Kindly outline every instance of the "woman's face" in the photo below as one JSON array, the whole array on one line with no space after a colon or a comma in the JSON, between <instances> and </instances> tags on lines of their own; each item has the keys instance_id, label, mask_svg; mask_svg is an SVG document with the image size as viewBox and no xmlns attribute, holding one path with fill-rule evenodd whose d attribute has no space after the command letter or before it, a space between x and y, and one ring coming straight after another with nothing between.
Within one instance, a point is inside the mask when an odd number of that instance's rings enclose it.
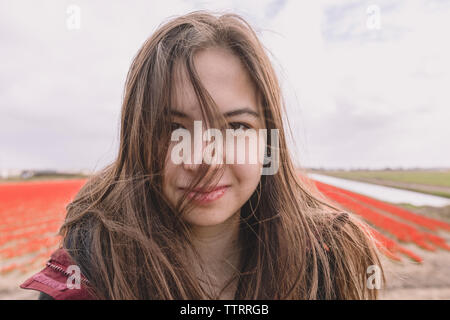
<instances>
[{"instance_id":1,"label":"woman's face","mask_svg":"<svg viewBox=\"0 0 450 320\"><path fill-rule=\"evenodd\" d=\"M226 133L222 131L224 143L222 164L208 162L210 166L223 166L224 171L219 181L214 180L210 184L217 182L217 187L210 192L204 192L206 188L214 186L208 185L202 180L196 188L197 192L188 193L188 197L193 201L194 208L185 214L184 219L190 224L196 226L208 226L219 225L240 212L241 208L254 192L260 180L262 166L261 161L251 161L249 157L249 147L248 138L244 146L236 144L237 139L226 139ZM198 51L194 58L194 63L202 84L214 100L219 110L225 117L229 123L229 129L254 129L258 134L258 129L265 128L262 112L256 90L245 68L239 58L230 51L222 48L215 47ZM195 177L200 164L193 163L196 152L201 154L210 142L204 142L200 145L200 149L194 149L194 121L202 121L203 132L208 129L193 88L183 68L174 74L174 93L172 97L172 123L173 129L181 128L190 134L192 138L191 164L183 162L178 164L173 160L172 149L180 142L172 141L169 147L165 165L163 180L163 192L170 202L175 206ZM231 147L235 151L235 157L233 162L226 158L227 152ZM245 162L237 162L236 158L245 154Z\"/></svg>"}]
</instances>

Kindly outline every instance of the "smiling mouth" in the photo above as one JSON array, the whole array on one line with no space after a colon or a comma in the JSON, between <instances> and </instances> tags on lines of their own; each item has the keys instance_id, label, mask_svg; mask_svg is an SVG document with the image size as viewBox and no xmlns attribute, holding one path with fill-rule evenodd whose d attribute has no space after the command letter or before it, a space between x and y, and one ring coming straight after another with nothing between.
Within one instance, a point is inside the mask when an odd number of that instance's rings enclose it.
<instances>
[{"instance_id":1,"label":"smiling mouth","mask_svg":"<svg viewBox=\"0 0 450 320\"><path fill-rule=\"evenodd\" d=\"M206 203L214 201L222 197L226 192L230 186L226 185L222 186L219 186L209 191L203 191L207 189L195 189L187 194L187 197L197 202ZM187 189L181 188L179 189L183 190Z\"/></svg>"}]
</instances>

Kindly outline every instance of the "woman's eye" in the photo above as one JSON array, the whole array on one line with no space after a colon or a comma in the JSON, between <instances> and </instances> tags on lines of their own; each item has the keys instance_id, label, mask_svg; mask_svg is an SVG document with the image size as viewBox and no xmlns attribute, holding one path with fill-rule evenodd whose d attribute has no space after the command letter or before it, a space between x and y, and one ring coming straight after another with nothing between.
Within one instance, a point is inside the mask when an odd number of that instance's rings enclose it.
<instances>
[{"instance_id":1,"label":"woman's eye","mask_svg":"<svg viewBox=\"0 0 450 320\"><path fill-rule=\"evenodd\" d=\"M232 129L237 130L245 130L250 129L250 125L249 127L247 124L239 122L233 122L229 124Z\"/></svg>"},{"instance_id":2,"label":"woman's eye","mask_svg":"<svg viewBox=\"0 0 450 320\"><path fill-rule=\"evenodd\" d=\"M171 130L172 132L178 129L180 129L180 128L184 129L186 128L182 125L178 123L174 122L172 122L171 126Z\"/></svg>"}]
</instances>

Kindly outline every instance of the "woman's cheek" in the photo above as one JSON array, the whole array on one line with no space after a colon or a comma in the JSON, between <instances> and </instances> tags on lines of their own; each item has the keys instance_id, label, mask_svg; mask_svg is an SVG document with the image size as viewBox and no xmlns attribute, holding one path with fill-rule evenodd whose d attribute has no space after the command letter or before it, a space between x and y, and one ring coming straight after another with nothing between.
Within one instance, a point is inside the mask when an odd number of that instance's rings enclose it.
<instances>
[{"instance_id":1,"label":"woman's cheek","mask_svg":"<svg viewBox=\"0 0 450 320\"><path fill-rule=\"evenodd\" d=\"M244 144L242 140L234 145L235 156L236 154L235 160L239 159L242 161L238 161L231 165L236 181L239 181L240 189L246 197L251 195L257 186L261 178L262 164L262 158L258 157L261 146L259 145L260 139L247 139Z\"/></svg>"},{"instance_id":2,"label":"woman's cheek","mask_svg":"<svg viewBox=\"0 0 450 320\"><path fill-rule=\"evenodd\" d=\"M230 166L236 181L238 181L240 191L244 193L250 197L250 196L256 188L261 178L261 173L262 165L258 164L236 164L231 166Z\"/></svg>"},{"instance_id":3,"label":"woman's cheek","mask_svg":"<svg viewBox=\"0 0 450 320\"><path fill-rule=\"evenodd\" d=\"M163 192L167 198L168 197L171 201L171 202L175 202L175 191L177 191L172 188L175 188L175 178L178 166L174 164L171 158L171 153L173 146L169 146L169 147L165 162L162 179L163 188Z\"/></svg>"}]
</instances>

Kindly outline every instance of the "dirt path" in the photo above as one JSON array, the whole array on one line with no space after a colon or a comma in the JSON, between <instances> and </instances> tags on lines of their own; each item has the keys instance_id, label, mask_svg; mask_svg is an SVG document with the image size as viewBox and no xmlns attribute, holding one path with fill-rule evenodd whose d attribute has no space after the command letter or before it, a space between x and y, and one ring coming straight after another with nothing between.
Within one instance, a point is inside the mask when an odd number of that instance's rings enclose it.
<instances>
[{"instance_id":1,"label":"dirt path","mask_svg":"<svg viewBox=\"0 0 450 320\"><path fill-rule=\"evenodd\" d=\"M425 250L411 244L400 244L404 247L411 250L423 258L424 262L421 264L416 263L402 256L402 262L395 262L385 259L383 265L385 269L387 282L385 290L381 290L381 299L443 299L450 300L450 251L440 250L433 252ZM445 238L450 242L450 233L441 232L439 235Z\"/></svg>"},{"instance_id":2,"label":"dirt path","mask_svg":"<svg viewBox=\"0 0 450 320\"><path fill-rule=\"evenodd\" d=\"M4 299L13 300L28 300L37 299L39 292L32 290L26 290L19 288L19 285L29 277L33 275L38 270L26 274L22 274L16 270L5 275L0 275L0 300L6 300Z\"/></svg>"}]
</instances>

